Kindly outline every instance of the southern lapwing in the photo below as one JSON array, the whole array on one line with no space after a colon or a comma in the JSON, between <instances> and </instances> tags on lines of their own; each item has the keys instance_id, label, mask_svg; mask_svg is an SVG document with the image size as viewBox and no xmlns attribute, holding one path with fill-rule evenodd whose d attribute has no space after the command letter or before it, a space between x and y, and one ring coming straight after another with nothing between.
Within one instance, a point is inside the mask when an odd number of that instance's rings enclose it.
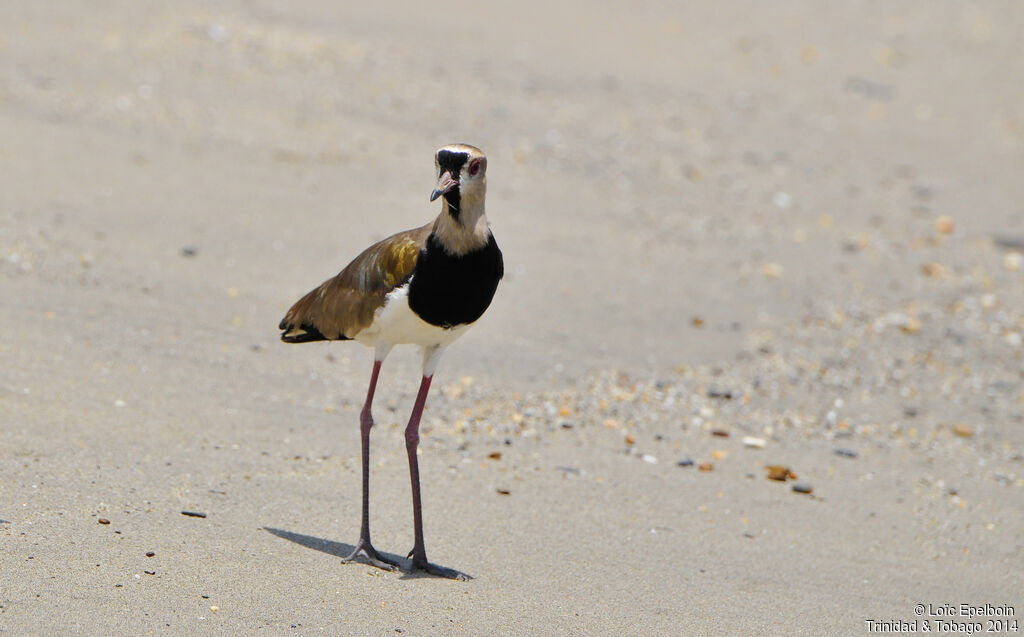
<instances>
[{"instance_id":1,"label":"southern lapwing","mask_svg":"<svg viewBox=\"0 0 1024 637\"><path fill-rule=\"evenodd\" d=\"M431 381L442 352L486 312L503 274L503 257L488 226L485 210L487 157L476 147L455 143L439 149L434 156L438 180L429 200L443 199L441 215L425 226L393 235L367 248L338 274L304 296L290 308L280 325L282 341L296 343L324 340L354 340L374 348L375 357L365 403L361 411L362 491L362 518L359 542L346 561L362 556L372 565L391 570L397 565L380 554L371 543L369 528L369 437L373 422L371 408L381 363L396 344L414 344L423 348L422 379L405 434L412 488L415 541L410 556L413 568L449 578L461 578L461 573L428 563L424 545L417 451L420 421Z\"/></svg>"}]
</instances>

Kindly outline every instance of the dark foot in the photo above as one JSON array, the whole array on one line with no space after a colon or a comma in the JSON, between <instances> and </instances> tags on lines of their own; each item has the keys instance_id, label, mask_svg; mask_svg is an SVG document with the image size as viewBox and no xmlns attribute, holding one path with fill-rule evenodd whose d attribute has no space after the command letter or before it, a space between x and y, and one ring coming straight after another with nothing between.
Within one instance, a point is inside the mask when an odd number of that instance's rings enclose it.
<instances>
[{"instance_id":1,"label":"dark foot","mask_svg":"<svg viewBox=\"0 0 1024 637\"><path fill-rule=\"evenodd\" d=\"M360 540L357 544L354 550L346 557L342 559L345 564L354 561L359 557L365 558L360 561L385 570L392 571L396 569L398 564L381 556L368 540Z\"/></svg>"},{"instance_id":2,"label":"dark foot","mask_svg":"<svg viewBox=\"0 0 1024 637\"><path fill-rule=\"evenodd\" d=\"M423 571L434 576L463 581L470 580L469 576L456 570L429 563L426 559L424 555L416 555L415 550L408 555L412 558L412 566L413 570Z\"/></svg>"}]
</instances>

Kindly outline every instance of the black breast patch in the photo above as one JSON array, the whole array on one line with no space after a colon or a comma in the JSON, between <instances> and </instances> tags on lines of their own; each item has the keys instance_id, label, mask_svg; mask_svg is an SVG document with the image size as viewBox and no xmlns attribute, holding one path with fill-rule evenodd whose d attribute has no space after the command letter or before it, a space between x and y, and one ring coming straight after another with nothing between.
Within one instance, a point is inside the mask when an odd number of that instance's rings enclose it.
<instances>
[{"instance_id":1,"label":"black breast patch","mask_svg":"<svg viewBox=\"0 0 1024 637\"><path fill-rule=\"evenodd\" d=\"M484 248L456 257L447 253L435 235L431 234L424 249L420 253L410 284L408 301L411 310L427 323L446 328L472 323L479 319L491 303L499 281L503 276L503 260L501 252L492 234Z\"/></svg>"}]
</instances>

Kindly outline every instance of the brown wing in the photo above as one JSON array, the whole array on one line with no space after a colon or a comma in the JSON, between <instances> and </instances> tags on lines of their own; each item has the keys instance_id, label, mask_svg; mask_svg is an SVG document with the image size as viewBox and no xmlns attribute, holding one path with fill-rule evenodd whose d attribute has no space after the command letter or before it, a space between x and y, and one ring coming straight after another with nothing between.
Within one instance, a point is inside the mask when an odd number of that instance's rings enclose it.
<instances>
[{"instance_id":1,"label":"brown wing","mask_svg":"<svg viewBox=\"0 0 1024 637\"><path fill-rule=\"evenodd\" d=\"M293 343L323 340L350 340L371 324L375 312L384 304L386 295L406 282L412 274L418 257L433 227L432 223L420 228L399 233L385 239L366 249L338 274L307 294L292 306L279 324L282 341Z\"/></svg>"}]
</instances>

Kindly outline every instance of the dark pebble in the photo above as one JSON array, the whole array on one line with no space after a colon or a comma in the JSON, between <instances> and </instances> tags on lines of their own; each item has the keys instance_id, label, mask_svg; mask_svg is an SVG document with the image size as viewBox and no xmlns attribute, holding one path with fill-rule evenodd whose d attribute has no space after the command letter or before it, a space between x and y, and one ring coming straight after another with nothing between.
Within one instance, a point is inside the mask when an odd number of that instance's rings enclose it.
<instances>
[{"instance_id":1,"label":"dark pebble","mask_svg":"<svg viewBox=\"0 0 1024 637\"><path fill-rule=\"evenodd\" d=\"M706 394L709 398L731 400L735 394L730 390L708 389Z\"/></svg>"},{"instance_id":2,"label":"dark pebble","mask_svg":"<svg viewBox=\"0 0 1024 637\"><path fill-rule=\"evenodd\" d=\"M712 430L711 435L717 437L722 437L726 438L730 437L730 432L726 430L720 429Z\"/></svg>"},{"instance_id":3,"label":"dark pebble","mask_svg":"<svg viewBox=\"0 0 1024 637\"><path fill-rule=\"evenodd\" d=\"M882 101L891 101L894 96L895 90L893 86L856 77L849 77L846 82L845 88L852 93L859 94L867 98Z\"/></svg>"},{"instance_id":4,"label":"dark pebble","mask_svg":"<svg viewBox=\"0 0 1024 637\"><path fill-rule=\"evenodd\" d=\"M689 467L694 465L694 460L689 458L685 458L678 461L676 466L685 467Z\"/></svg>"},{"instance_id":5,"label":"dark pebble","mask_svg":"<svg viewBox=\"0 0 1024 637\"><path fill-rule=\"evenodd\" d=\"M109 525L110 523L109 519L103 518L98 518L98 523L102 525Z\"/></svg>"},{"instance_id":6,"label":"dark pebble","mask_svg":"<svg viewBox=\"0 0 1024 637\"><path fill-rule=\"evenodd\" d=\"M180 252L181 256L189 258L197 256L198 251L197 247L193 246L183 246Z\"/></svg>"},{"instance_id":7,"label":"dark pebble","mask_svg":"<svg viewBox=\"0 0 1024 637\"><path fill-rule=\"evenodd\" d=\"M155 556L155 552L150 551L145 553L145 556L150 558Z\"/></svg>"},{"instance_id":8,"label":"dark pebble","mask_svg":"<svg viewBox=\"0 0 1024 637\"><path fill-rule=\"evenodd\" d=\"M913 188L915 196L921 199L930 199L934 196L935 192L933 187L929 185L925 184L915 184Z\"/></svg>"},{"instance_id":9,"label":"dark pebble","mask_svg":"<svg viewBox=\"0 0 1024 637\"><path fill-rule=\"evenodd\" d=\"M857 458L859 454L855 451L847 449L841 448L836 448L833 452L837 455L850 458Z\"/></svg>"},{"instance_id":10,"label":"dark pebble","mask_svg":"<svg viewBox=\"0 0 1024 637\"><path fill-rule=\"evenodd\" d=\"M497 488L496 491L498 494L505 495L510 495L510 491L509 489L501 488Z\"/></svg>"},{"instance_id":11,"label":"dark pebble","mask_svg":"<svg viewBox=\"0 0 1024 637\"><path fill-rule=\"evenodd\" d=\"M797 483L792 486L792 490L797 493L806 494L811 494L813 491L813 487L810 485L801 483Z\"/></svg>"},{"instance_id":12,"label":"dark pebble","mask_svg":"<svg viewBox=\"0 0 1024 637\"><path fill-rule=\"evenodd\" d=\"M206 518L208 514L201 512L191 511L185 510L181 510L181 514L189 517Z\"/></svg>"},{"instance_id":13,"label":"dark pebble","mask_svg":"<svg viewBox=\"0 0 1024 637\"><path fill-rule=\"evenodd\" d=\"M998 234L993 236L993 240L996 245L1002 248L1015 249L1024 249L1024 236L1017 236Z\"/></svg>"},{"instance_id":14,"label":"dark pebble","mask_svg":"<svg viewBox=\"0 0 1024 637\"><path fill-rule=\"evenodd\" d=\"M146 574L151 575L155 575L155 571L144 570L143 572Z\"/></svg>"}]
</instances>

